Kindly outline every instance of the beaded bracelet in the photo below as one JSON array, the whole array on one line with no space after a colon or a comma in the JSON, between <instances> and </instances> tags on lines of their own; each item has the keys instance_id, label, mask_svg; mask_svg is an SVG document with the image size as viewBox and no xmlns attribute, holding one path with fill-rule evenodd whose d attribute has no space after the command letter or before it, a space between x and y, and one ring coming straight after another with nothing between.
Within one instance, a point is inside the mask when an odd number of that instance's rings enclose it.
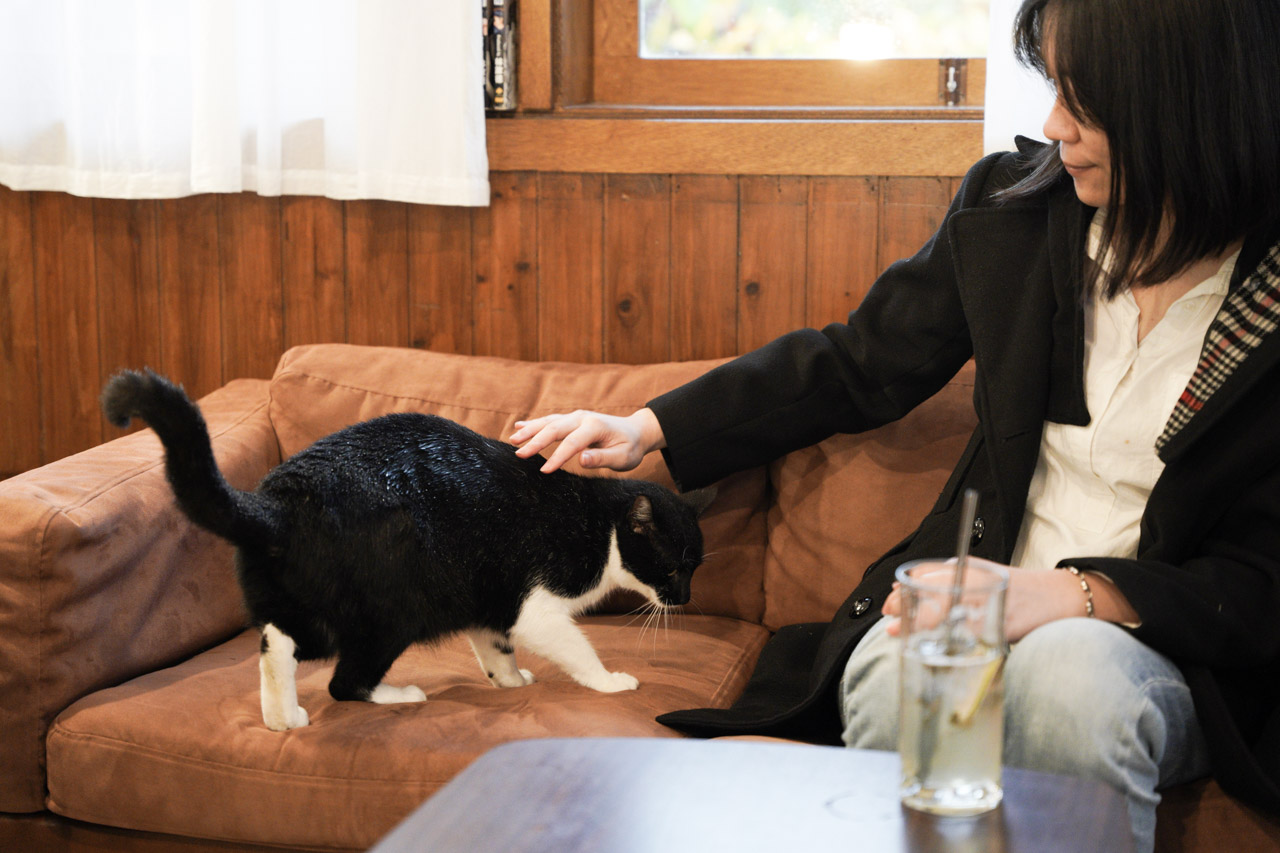
<instances>
[{"instance_id":1,"label":"beaded bracelet","mask_svg":"<svg viewBox=\"0 0 1280 853\"><path fill-rule=\"evenodd\" d=\"M1077 568L1073 566L1058 566L1072 574L1078 581L1082 590L1085 594L1086 598L1085 603L1086 614L1088 618L1095 618L1095 613L1093 597L1093 593L1083 573Z\"/></svg>"}]
</instances>

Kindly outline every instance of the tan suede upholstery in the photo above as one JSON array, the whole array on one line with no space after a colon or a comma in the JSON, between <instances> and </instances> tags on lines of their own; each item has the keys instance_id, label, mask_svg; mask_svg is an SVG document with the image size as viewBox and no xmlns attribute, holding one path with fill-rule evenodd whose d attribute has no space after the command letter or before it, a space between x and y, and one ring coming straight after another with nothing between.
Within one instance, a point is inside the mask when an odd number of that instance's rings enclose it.
<instances>
[{"instance_id":1,"label":"tan suede upholstery","mask_svg":"<svg viewBox=\"0 0 1280 853\"><path fill-rule=\"evenodd\" d=\"M231 547L192 526L177 508L163 472L159 443L151 432L134 434L0 483L0 768L0 811L34 811L44 807L45 730L56 714L82 695L186 657L243 625L243 608L231 569ZM250 488L280 460L266 412L267 382L238 380L201 402L225 475L236 487Z\"/></svg>"},{"instance_id":2,"label":"tan suede upholstery","mask_svg":"<svg viewBox=\"0 0 1280 853\"><path fill-rule=\"evenodd\" d=\"M276 734L261 725L255 631L246 631L228 545L192 527L176 508L164 477L159 445L150 433L131 435L0 484L0 812L49 811L76 820L60 830L46 819L0 816L0 848L53 849L75 838L80 849L127 849L129 835L92 827L121 827L143 842L181 835L184 850L210 840L334 850L364 849L484 751L507 740L551 736L675 736L653 718L670 709L729 705L741 691L770 630L788 622L827 619L869 560L904 536L935 499L973 424L967 372L905 421L860 437L841 436L725 481L703 524L710 556L695 576L693 605L660 626L620 613L586 616L583 627L607 666L638 676L639 691L608 695L581 688L544 660L520 655L539 680L531 686L503 691L489 686L464 639L410 650L394 665L387 682L422 686L427 703L388 706L333 702L326 690L333 664L304 664L299 671L299 698L313 722L306 728ZM290 350L271 382L237 381L201 401L220 463L233 484L248 489L284 456L349 423L391 411L432 411L504 439L517 418L579 407L626 413L716 362L640 366L536 364L393 349L324 345ZM1276 824L1227 799L1214 784L1178 788L1161 811L1161 849L1270 849L1280 837ZM671 483L656 454L636 474Z\"/></svg>"},{"instance_id":3,"label":"tan suede upholstery","mask_svg":"<svg viewBox=\"0 0 1280 853\"><path fill-rule=\"evenodd\" d=\"M976 424L972 403L972 364L946 387L902 420L865 435L837 435L813 447L791 453L769 466L773 500L768 513L768 548L765 567L766 610L763 622L771 631L796 622L827 621L861 579L864 568L910 533L938 496Z\"/></svg>"},{"instance_id":4,"label":"tan suede upholstery","mask_svg":"<svg viewBox=\"0 0 1280 853\"><path fill-rule=\"evenodd\" d=\"M653 720L656 715L695 704L726 704L741 690L767 633L757 625L721 617L686 617L669 631L654 630L642 637L627 616L588 617L585 630L606 665L635 674L643 686L634 693L602 695L576 685L554 667L530 656L522 661L540 681L522 689L498 690L487 683L465 639L408 651L386 676L389 684L418 684L430 698L424 705L377 705L333 702L326 690L332 667L306 663L299 670L299 701L309 711L312 725L283 735L263 728L258 700L257 632L251 631L172 669L158 671L80 701L61 716L49 734L49 807L59 814L86 821L223 840L356 848L367 847L487 749L513 739L558 736L675 736ZM121 790L145 792L122 800Z\"/></svg>"}]
</instances>

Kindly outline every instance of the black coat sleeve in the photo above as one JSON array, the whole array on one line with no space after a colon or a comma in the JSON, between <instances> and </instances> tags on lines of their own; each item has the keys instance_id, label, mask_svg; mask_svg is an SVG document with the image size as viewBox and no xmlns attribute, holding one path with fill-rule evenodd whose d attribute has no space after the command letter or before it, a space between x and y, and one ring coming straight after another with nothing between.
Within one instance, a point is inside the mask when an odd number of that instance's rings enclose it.
<instances>
[{"instance_id":1,"label":"black coat sleeve","mask_svg":"<svg viewBox=\"0 0 1280 853\"><path fill-rule=\"evenodd\" d=\"M860 432L896 420L941 388L972 355L972 343L957 289L954 260L947 223L959 211L988 201L993 171L1007 176L1011 154L986 157L970 170L938 231L914 257L894 263L880 276L860 306L842 323L792 332L648 403L665 432L667 464L682 488L698 488L741 469L759 465L838 433Z\"/></svg>"}]
</instances>

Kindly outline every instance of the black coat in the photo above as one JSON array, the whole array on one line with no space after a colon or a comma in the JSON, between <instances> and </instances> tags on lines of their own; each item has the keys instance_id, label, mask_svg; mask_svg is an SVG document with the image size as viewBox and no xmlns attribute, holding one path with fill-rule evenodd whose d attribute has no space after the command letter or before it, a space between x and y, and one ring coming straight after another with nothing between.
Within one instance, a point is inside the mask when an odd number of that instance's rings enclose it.
<instances>
[{"instance_id":1,"label":"black coat","mask_svg":"<svg viewBox=\"0 0 1280 853\"><path fill-rule=\"evenodd\" d=\"M895 420L940 389L971 356L976 366L974 401L979 425L934 507L913 534L873 564L830 623L785 627L767 644L745 693L732 709L686 711L663 715L661 722L692 734L762 733L838 743L839 723L835 688L854 645L879 617L897 565L910 559L953 555L963 489L979 490L983 531L974 533L971 554L1004 563L1012 557L1045 420L1083 426L1089 419L1083 388L1083 309L1079 295L1087 225L1094 211L1077 201L1069 179L1035 198L998 204L989 195L1023 177L1025 159L1008 153L985 158L970 170L941 227L918 254L887 269L846 324L791 333L651 402L668 442L666 460L681 487L694 488L839 433L861 432ZM1226 791L1269 811L1280 811L1280 335L1270 334L1161 453L1165 466L1143 513L1137 559L1073 557L1063 562L1107 575L1142 618L1134 636L1177 662L1190 686L1211 753L1214 773ZM1263 232L1246 239L1233 284L1254 269L1278 235Z\"/></svg>"}]
</instances>

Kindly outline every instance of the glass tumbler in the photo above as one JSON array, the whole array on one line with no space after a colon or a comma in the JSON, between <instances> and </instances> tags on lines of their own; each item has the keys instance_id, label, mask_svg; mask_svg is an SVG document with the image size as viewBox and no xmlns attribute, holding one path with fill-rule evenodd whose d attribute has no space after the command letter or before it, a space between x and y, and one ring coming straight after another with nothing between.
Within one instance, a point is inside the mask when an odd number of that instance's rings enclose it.
<instances>
[{"instance_id":1,"label":"glass tumbler","mask_svg":"<svg viewBox=\"0 0 1280 853\"><path fill-rule=\"evenodd\" d=\"M896 570L902 596L899 749L902 765L901 801L908 807L933 814L974 815L994 809L1002 799L1001 764L1003 726L1003 667L1008 652L1003 629L1008 573L1002 569L969 564L964 573L962 594L953 606L954 568L940 561L914 561Z\"/></svg>"}]
</instances>

